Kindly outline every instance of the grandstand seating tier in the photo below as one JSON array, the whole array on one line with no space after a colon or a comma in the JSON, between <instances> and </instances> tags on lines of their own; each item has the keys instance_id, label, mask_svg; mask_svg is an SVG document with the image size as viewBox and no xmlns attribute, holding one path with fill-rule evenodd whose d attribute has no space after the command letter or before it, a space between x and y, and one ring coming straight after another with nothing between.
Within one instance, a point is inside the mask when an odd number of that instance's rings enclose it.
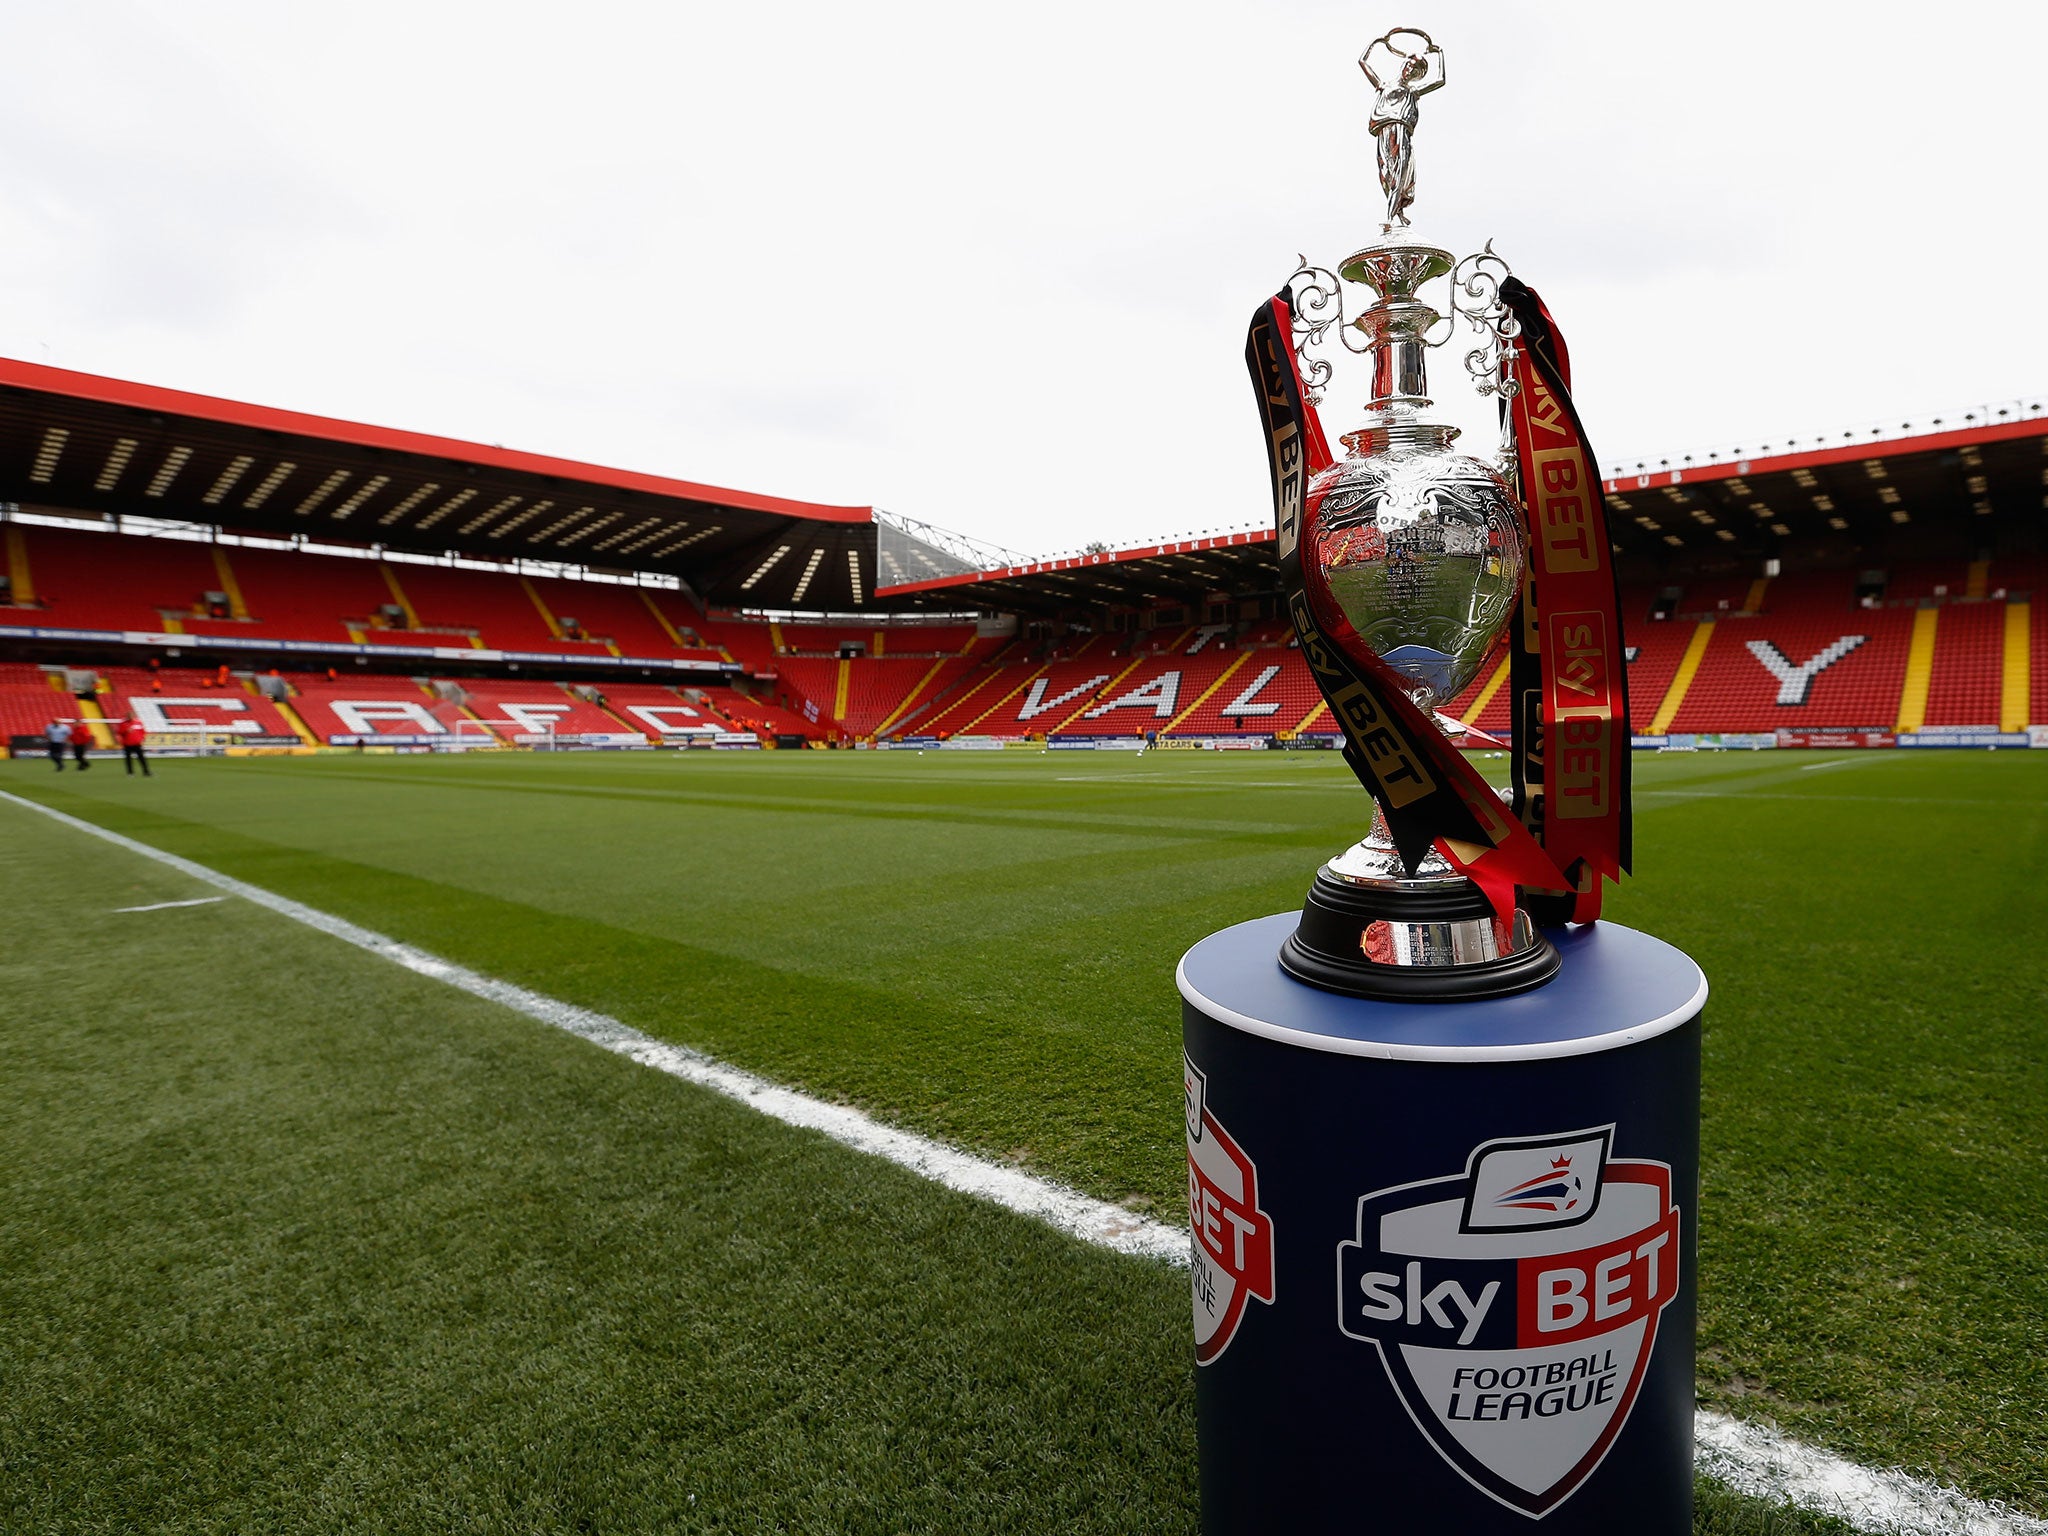
<instances>
[{"instance_id":1,"label":"grandstand seating tier","mask_svg":"<svg viewBox=\"0 0 2048 1536\"><path fill-rule=\"evenodd\" d=\"M378 734L412 735L454 730L464 713L409 677L380 674L343 675L334 681L313 673L286 673L285 678L295 692L290 705L311 730L325 741L339 735Z\"/></svg>"},{"instance_id":2,"label":"grandstand seating tier","mask_svg":"<svg viewBox=\"0 0 2048 1536\"><path fill-rule=\"evenodd\" d=\"M813 721L797 710L785 708L768 699L746 695L726 686L707 687L699 689L707 701L739 730L752 730L765 735L793 734L817 739L829 734L829 723L821 710L819 719Z\"/></svg>"},{"instance_id":3,"label":"grandstand seating tier","mask_svg":"<svg viewBox=\"0 0 2048 1536\"><path fill-rule=\"evenodd\" d=\"M222 589L209 544L169 539L150 539L145 550L140 540L114 533L51 528L37 525L14 525L23 538L36 595L44 606L32 622L47 627L163 632L162 609L196 612L204 593Z\"/></svg>"},{"instance_id":4,"label":"grandstand seating tier","mask_svg":"<svg viewBox=\"0 0 2048 1536\"><path fill-rule=\"evenodd\" d=\"M0 664L0 738L41 734L53 718L74 716L77 712L75 702L58 687L52 685L50 671L41 667L16 663Z\"/></svg>"},{"instance_id":5,"label":"grandstand seating tier","mask_svg":"<svg viewBox=\"0 0 2048 1536\"><path fill-rule=\"evenodd\" d=\"M1925 725L1930 728L1943 725L1998 725L2000 713L2006 604L1979 601L1947 604L1940 609Z\"/></svg>"},{"instance_id":6,"label":"grandstand seating tier","mask_svg":"<svg viewBox=\"0 0 2048 1536\"><path fill-rule=\"evenodd\" d=\"M657 737L696 731L706 727L721 731L732 729L730 721L716 710L704 690L695 688L679 689L647 684L618 684L609 682L598 685L607 707L627 721L630 727Z\"/></svg>"},{"instance_id":7,"label":"grandstand seating tier","mask_svg":"<svg viewBox=\"0 0 2048 1536\"><path fill-rule=\"evenodd\" d=\"M348 624L362 625L395 599L385 579L383 562L255 548L232 548L225 552L256 633L287 638L331 641L345 639ZM450 639L435 643L466 643Z\"/></svg>"},{"instance_id":8,"label":"grandstand seating tier","mask_svg":"<svg viewBox=\"0 0 2048 1536\"><path fill-rule=\"evenodd\" d=\"M276 737L294 737L293 728L270 701L232 676L225 687L217 683L218 671L186 668L100 667L97 674L106 686L100 697L102 709L110 719L134 713L134 700L149 700L170 722L235 731L243 721L255 724L258 734ZM194 700L199 702L165 705L164 699Z\"/></svg>"},{"instance_id":9,"label":"grandstand seating tier","mask_svg":"<svg viewBox=\"0 0 2048 1536\"><path fill-rule=\"evenodd\" d=\"M551 651L570 648L556 638L532 598L518 580L502 574L438 566L392 566L421 628L469 628L480 632L486 647L506 650Z\"/></svg>"},{"instance_id":10,"label":"grandstand seating tier","mask_svg":"<svg viewBox=\"0 0 2048 1536\"><path fill-rule=\"evenodd\" d=\"M979 637L970 623L769 623L698 616L686 594L663 589L162 538L26 523L15 526L37 597L34 605L0 611L0 621L44 627L163 631L166 623L192 636L345 642L352 629L372 646L482 647L584 655L730 655L777 682L776 698L721 690L723 702L766 731L805 733L1038 735L1049 731L1136 734L1174 722L1188 735L1298 729L1319 700L1284 619L1073 635L1059 642ZM1917 602L1934 605L1925 726L1990 725L2028 705L2031 721L2048 721L2048 604L2040 556L2009 555L1988 561L1929 562L1890 571L1884 601L1866 608L1855 597L1860 567L1803 570L1768 581L1721 575L1684 583L1678 612L1713 615L1712 637L1670 728L1681 732L1892 727L1899 720ZM1639 653L1629 669L1633 729L1648 730L1698 629L1689 618L1651 623L1646 615L1661 585L1642 582L1622 592L1625 632ZM2026 647L2031 675L2005 708L2005 593L2032 599ZM334 697L424 699L416 683L351 668ZM45 713L43 668L4 687L9 722ZM1843 648L1801 689L1785 686L1750 642L1769 646L1780 674L1840 642ZM325 703L326 679L306 673L309 723L326 734L353 734ZM205 591L225 591L247 609L242 620L193 617ZM1475 722L1495 734L1508 730L1509 692L1498 688ZM1490 662L1446 714L1468 716L1496 670ZM380 608L410 604L415 628L379 628ZM618 729L618 723L583 705L568 717L584 730ZM573 617L586 638L562 639L555 627ZM841 662L836 649L857 640L868 654ZM494 682L471 686L488 705L501 697ZM662 708L679 698L672 689L653 689ZM1741 611L1757 595L1761 612Z\"/></svg>"},{"instance_id":11,"label":"grandstand seating tier","mask_svg":"<svg viewBox=\"0 0 2048 1536\"><path fill-rule=\"evenodd\" d=\"M1641 621L1625 628L1625 641L1638 653L1628 667L1630 726L1634 733L1646 733L1651 726L1698 626L1693 620Z\"/></svg>"},{"instance_id":12,"label":"grandstand seating tier","mask_svg":"<svg viewBox=\"0 0 2048 1536\"><path fill-rule=\"evenodd\" d=\"M1898 717L1913 621L1911 609L1826 608L1790 612L1780 608L1758 617L1724 619L1716 624L1699 669L1669 729L1679 732L1734 732L1791 729L1893 729ZM1791 668L1802 668L1830 649L1839 652L1800 688L1783 682L1751 648L1767 644Z\"/></svg>"},{"instance_id":13,"label":"grandstand seating tier","mask_svg":"<svg viewBox=\"0 0 2048 1536\"><path fill-rule=\"evenodd\" d=\"M1263 645L1224 651L1217 658L1222 662L1203 683L1191 677L1183 684L1181 706L1186 713L1175 728L1175 734L1196 735L1265 734L1295 728L1321 698L1299 649ZM1197 707L1190 709L1206 686L1220 680L1220 685ZM1208 651L1189 659L1190 666L1208 659Z\"/></svg>"},{"instance_id":14,"label":"grandstand seating tier","mask_svg":"<svg viewBox=\"0 0 2048 1536\"><path fill-rule=\"evenodd\" d=\"M465 692L468 711L485 722L499 737L542 732L550 722L556 735L613 735L639 729L555 683L465 679L457 685Z\"/></svg>"},{"instance_id":15,"label":"grandstand seating tier","mask_svg":"<svg viewBox=\"0 0 2048 1536\"><path fill-rule=\"evenodd\" d=\"M653 590L631 586L536 577L530 583L559 623L574 619L581 633L594 641L610 640L622 654L630 656L665 657L684 654L716 657L712 648L679 648L643 598L643 591L654 596ZM688 605L667 592L660 595L685 610Z\"/></svg>"}]
</instances>

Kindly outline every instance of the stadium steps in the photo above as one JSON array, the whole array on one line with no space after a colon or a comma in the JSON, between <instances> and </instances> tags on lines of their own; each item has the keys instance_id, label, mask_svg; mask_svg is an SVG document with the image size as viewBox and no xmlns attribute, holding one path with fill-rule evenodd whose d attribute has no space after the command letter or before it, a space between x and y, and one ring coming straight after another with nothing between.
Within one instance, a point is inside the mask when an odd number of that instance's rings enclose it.
<instances>
[{"instance_id":1,"label":"stadium steps","mask_svg":"<svg viewBox=\"0 0 2048 1536\"><path fill-rule=\"evenodd\" d=\"M653 600L652 596L644 587L637 591L641 602L661 630L678 650L690 649L685 643L682 635L668 617Z\"/></svg>"},{"instance_id":2,"label":"stadium steps","mask_svg":"<svg viewBox=\"0 0 2048 1536\"><path fill-rule=\"evenodd\" d=\"M1456 717L1469 726L1477 725L1481 716L1505 686L1511 671L1511 657L1505 654L1498 665L1484 683L1468 709L1463 714Z\"/></svg>"},{"instance_id":3,"label":"stadium steps","mask_svg":"<svg viewBox=\"0 0 2048 1536\"><path fill-rule=\"evenodd\" d=\"M165 633L163 612L192 613L202 593L218 586L209 545L179 540L153 539L145 541L111 531L90 531L12 524L13 532L24 541L39 601L47 606L37 620L39 626Z\"/></svg>"},{"instance_id":4,"label":"stadium steps","mask_svg":"<svg viewBox=\"0 0 2048 1536\"><path fill-rule=\"evenodd\" d=\"M1900 733L1917 733L1926 722L1935 651L1940 622L1941 610L1935 607L1923 607L1915 611L1906 668L1897 712L1896 731Z\"/></svg>"},{"instance_id":5,"label":"stadium steps","mask_svg":"<svg viewBox=\"0 0 2048 1536\"><path fill-rule=\"evenodd\" d=\"M1650 727L1650 735L1662 735L1669 731L1697 677L1716 628L1715 620L1703 620L1698 623Z\"/></svg>"},{"instance_id":6,"label":"stadium steps","mask_svg":"<svg viewBox=\"0 0 2048 1536\"><path fill-rule=\"evenodd\" d=\"M2048 602L2030 602L2031 616L2030 664L2031 685L2030 724L2048 724Z\"/></svg>"},{"instance_id":7,"label":"stadium steps","mask_svg":"<svg viewBox=\"0 0 2048 1536\"><path fill-rule=\"evenodd\" d=\"M232 567L226 548L215 543L211 548L212 559L220 585L219 589L228 599L230 614L233 619L246 621L251 617L235 572Z\"/></svg>"},{"instance_id":8,"label":"stadium steps","mask_svg":"<svg viewBox=\"0 0 2048 1536\"><path fill-rule=\"evenodd\" d=\"M393 601L397 604L406 617L408 628L417 629L421 627L420 619L394 568L389 564L379 560L379 570Z\"/></svg>"},{"instance_id":9,"label":"stadium steps","mask_svg":"<svg viewBox=\"0 0 2048 1536\"><path fill-rule=\"evenodd\" d=\"M1047 673L1050 663L1036 667L1020 680L995 703L971 719L964 727L953 733L971 735L980 724L1003 709L1034 680Z\"/></svg>"},{"instance_id":10,"label":"stadium steps","mask_svg":"<svg viewBox=\"0 0 2048 1536\"><path fill-rule=\"evenodd\" d=\"M879 737L912 707L916 700L949 662L943 657L934 662L913 687L899 700L894 709L875 726L873 734Z\"/></svg>"},{"instance_id":11,"label":"stadium steps","mask_svg":"<svg viewBox=\"0 0 2048 1536\"><path fill-rule=\"evenodd\" d=\"M1177 713L1160 731L1160 735L1171 735L1191 716L1195 714L1214 695L1251 659L1252 652L1239 652L1219 676L1200 692L1193 702Z\"/></svg>"},{"instance_id":12,"label":"stadium steps","mask_svg":"<svg viewBox=\"0 0 2048 1536\"><path fill-rule=\"evenodd\" d=\"M2004 606L1999 714L1999 728L2006 732L2024 731L2028 725L2031 690L2030 645L2031 605L2028 601L2008 601Z\"/></svg>"},{"instance_id":13,"label":"stadium steps","mask_svg":"<svg viewBox=\"0 0 2048 1536\"><path fill-rule=\"evenodd\" d=\"M1923 728L1939 729L1946 726L1995 726L2001 718L2004 655L2005 603L1964 600L1941 609L1930 668Z\"/></svg>"},{"instance_id":14,"label":"stadium steps","mask_svg":"<svg viewBox=\"0 0 2048 1536\"><path fill-rule=\"evenodd\" d=\"M315 747L320 746L320 739L286 700L271 700L272 707L291 730L305 745Z\"/></svg>"},{"instance_id":15,"label":"stadium steps","mask_svg":"<svg viewBox=\"0 0 2048 1536\"><path fill-rule=\"evenodd\" d=\"M558 641L564 638L561 625L530 579L521 574L517 582L539 614L551 637Z\"/></svg>"},{"instance_id":16,"label":"stadium steps","mask_svg":"<svg viewBox=\"0 0 2048 1536\"><path fill-rule=\"evenodd\" d=\"M92 733L95 746L103 750L112 750L116 745L110 727L107 723L105 714L96 698L79 698L76 702L79 715L86 723Z\"/></svg>"},{"instance_id":17,"label":"stadium steps","mask_svg":"<svg viewBox=\"0 0 2048 1536\"><path fill-rule=\"evenodd\" d=\"M5 529L5 544L7 568L10 581L10 600L13 605L24 607L34 606L36 599L27 542L19 525L9 523Z\"/></svg>"},{"instance_id":18,"label":"stadium steps","mask_svg":"<svg viewBox=\"0 0 2048 1536\"><path fill-rule=\"evenodd\" d=\"M956 710L965 708L987 688L1018 666L1010 658L1018 643L1014 637L1007 640L979 664L939 691L927 705L906 711L894 724L895 733L902 736L914 727L921 733L936 732L944 720Z\"/></svg>"},{"instance_id":19,"label":"stadium steps","mask_svg":"<svg viewBox=\"0 0 2048 1536\"><path fill-rule=\"evenodd\" d=\"M1134 657L1123 669L1115 674L1076 709L1055 726L1045 732L1048 736L1063 733L1089 710L1114 694L1124 681L1150 658Z\"/></svg>"}]
</instances>

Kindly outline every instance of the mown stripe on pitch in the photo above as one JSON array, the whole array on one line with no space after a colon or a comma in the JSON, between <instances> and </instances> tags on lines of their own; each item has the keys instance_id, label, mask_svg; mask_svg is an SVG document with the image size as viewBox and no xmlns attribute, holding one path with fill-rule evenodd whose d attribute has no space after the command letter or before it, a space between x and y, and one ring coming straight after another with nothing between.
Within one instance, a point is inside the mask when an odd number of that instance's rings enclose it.
<instances>
[{"instance_id":1,"label":"mown stripe on pitch","mask_svg":"<svg viewBox=\"0 0 2048 1536\"><path fill-rule=\"evenodd\" d=\"M1185 1265L1189 1234L1046 1180L885 1125L852 1108L822 1102L682 1046L656 1039L612 1017L483 975L387 936L27 798L0 790L0 798L120 847L432 979L508 1008L640 1064L727 1096L794 1127L815 1130L848 1147L888 1160L945 1187L991 1202L1113 1251ZM1741 1493L1793 1503L1843 1519L1860 1530L1894 1536L2048 1536L2048 1523L1896 1470L1867 1468L1755 1425L1710 1411L1696 1412L1699 1469Z\"/></svg>"}]
</instances>

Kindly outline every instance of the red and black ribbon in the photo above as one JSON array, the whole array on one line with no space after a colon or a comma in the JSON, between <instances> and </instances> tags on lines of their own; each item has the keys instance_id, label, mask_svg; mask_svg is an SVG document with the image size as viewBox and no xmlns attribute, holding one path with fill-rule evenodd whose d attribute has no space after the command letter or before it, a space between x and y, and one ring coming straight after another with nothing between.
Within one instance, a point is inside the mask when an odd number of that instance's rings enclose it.
<instances>
[{"instance_id":1,"label":"red and black ribbon","mask_svg":"<svg viewBox=\"0 0 2048 1536\"><path fill-rule=\"evenodd\" d=\"M1511 371L1518 386L1510 407L1531 549L1523 596L1512 631L1510 684L1513 694L1513 773L1516 813L1565 877L1566 890L1524 900L1540 922L1590 921L1599 917L1603 878L1618 880L1632 859L1631 778L1627 678L1618 589L1596 461L1569 395L1569 357L1562 337L1536 292L1510 276L1499 293L1523 328Z\"/></svg>"},{"instance_id":2,"label":"red and black ribbon","mask_svg":"<svg viewBox=\"0 0 2048 1536\"><path fill-rule=\"evenodd\" d=\"M1454 866L1477 882L1503 919L1515 906L1515 885L1556 889L1563 878L1522 824L1507 812L1489 785L1408 695L1399 678L1336 612L1318 613L1304 578L1303 548L1312 544L1320 498L1310 486L1314 475L1332 462L1318 418L1304 398L1293 349L1290 295L1284 290L1257 310L1249 331L1246 358L1262 413L1275 502L1277 554L1283 590L1304 657L1345 738L1344 759L1383 808L1394 844L1411 873L1434 844Z\"/></svg>"}]
</instances>

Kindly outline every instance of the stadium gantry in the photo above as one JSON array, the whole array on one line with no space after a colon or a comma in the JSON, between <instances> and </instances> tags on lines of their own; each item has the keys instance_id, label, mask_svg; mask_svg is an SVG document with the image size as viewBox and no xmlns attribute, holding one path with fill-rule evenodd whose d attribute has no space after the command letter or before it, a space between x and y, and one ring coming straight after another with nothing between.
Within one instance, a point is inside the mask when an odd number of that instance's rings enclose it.
<instances>
[{"instance_id":1,"label":"stadium gantry","mask_svg":"<svg viewBox=\"0 0 2048 1536\"><path fill-rule=\"evenodd\" d=\"M1331 741L1328 716L1281 618L1269 530L1203 535L1031 562L858 506L822 506L0 360L0 482L6 561L0 596L0 728L24 747L54 714L138 713L148 725L251 745L628 745L1150 739L1243 744ZM1812 744L2016 736L2048 724L2048 616L2037 603L2048 428L2039 406L2021 404L1758 449L1610 466L1605 487L1628 627L1632 726L1641 739L1757 735ZM1447 713L1489 732L1506 728L1505 663L1488 668Z\"/></svg>"}]
</instances>

